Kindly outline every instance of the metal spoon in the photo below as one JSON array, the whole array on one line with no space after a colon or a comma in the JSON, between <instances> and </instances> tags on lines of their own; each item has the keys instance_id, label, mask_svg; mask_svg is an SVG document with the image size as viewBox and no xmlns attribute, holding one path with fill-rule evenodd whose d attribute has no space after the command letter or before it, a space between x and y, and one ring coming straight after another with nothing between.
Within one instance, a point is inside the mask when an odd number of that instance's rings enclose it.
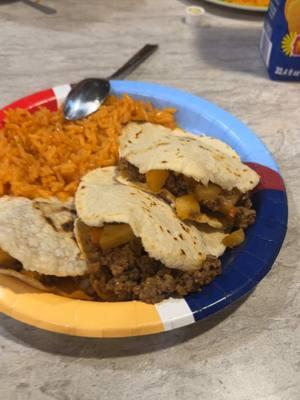
<instances>
[{"instance_id":1,"label":"metal spoon","mask_svg":"<svg viewBox=\"0 0 300 400\"><path fill-rule=\"evenodd\" d=\"M158 47L158 45L147 44L114 73L106 79L92 78L85 79L74 85L66 98L64 106L64 117L68 120L76 120L81 119L97 111L109 93L110 91L110 84L109 80L115 79L117 78L122 79L132 71L153 53Z\"/></svg>"}]
</instances>

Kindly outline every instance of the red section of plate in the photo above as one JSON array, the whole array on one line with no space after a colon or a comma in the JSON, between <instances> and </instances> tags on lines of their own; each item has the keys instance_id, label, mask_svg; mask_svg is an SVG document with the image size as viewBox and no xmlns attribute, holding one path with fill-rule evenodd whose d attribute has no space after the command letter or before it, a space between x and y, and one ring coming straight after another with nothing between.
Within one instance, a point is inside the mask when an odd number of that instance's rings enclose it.
<instances>
[{"instance_id":1,"label":"red section of plate","mask_svg":"<svg viewBox=\"0 0 300 400\"><path fill-rule=\"evenodd\" d=\"M247 162L246 164L258 173L258 174L261 178L259 185L255 188L254 192L256 192L265 189L271 189L276 190L285 191L285 188L283 180L279 173L263 165L251 162Z\"/></svg>"},{"instance_id":2,"label":"red section of plate","mask_svg":"<svg viewBox=\"0 0 300 400\"><path fill-rule=\"evenodd\" d=\"M50 88L20 99L4 107L0 112L0 128L3 124L3 120L5 116L4 111L8 109L14 109L19 108L26 109L31 112L35 112L38 108L43 106L47 108L51 111L57 111L57 100L54 92L52 88Z\"/></svg>"}]
</instances>

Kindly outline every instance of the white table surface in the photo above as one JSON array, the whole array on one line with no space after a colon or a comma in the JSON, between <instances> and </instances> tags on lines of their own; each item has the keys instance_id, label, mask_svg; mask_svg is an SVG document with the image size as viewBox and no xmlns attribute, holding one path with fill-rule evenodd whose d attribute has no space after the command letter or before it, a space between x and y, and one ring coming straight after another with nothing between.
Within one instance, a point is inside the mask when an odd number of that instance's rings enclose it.
<instances>
[{"instance_id":1,"label":"white table surface","mask_svg":"<svg viewBox=\"0 0 300 400\"><path fill-rule=\"evenodd\" d=\"M300 257L299 223L300 201L299 179L300 135L300 83L277 83L269 80L258 52L258 47L263 18L252 14L235 12L202 3L208 12L207 19L201 28L183 24L184 8L192 2L173 0L103 0L73 1L43 0L39 4L55 8L57 13L46 15L22 1L0 1L0 107L30 92L90 76L105 76L110 73L146 42L160 43L160 51L131 75L129 79L150 81L174 86L202 96L224 108L248 124L267 145L280 165L288 190L290 212L288 233L282 250L272 270L249 297L209 319L171 332L147 337L106 340L76 338L45 332L15 321L3 315L0 316L0 343L1 349L0 400L70 400L113 399L260 400L298 400L300 396L300 333L299 329Z\"/></svg>"}]
</instances>

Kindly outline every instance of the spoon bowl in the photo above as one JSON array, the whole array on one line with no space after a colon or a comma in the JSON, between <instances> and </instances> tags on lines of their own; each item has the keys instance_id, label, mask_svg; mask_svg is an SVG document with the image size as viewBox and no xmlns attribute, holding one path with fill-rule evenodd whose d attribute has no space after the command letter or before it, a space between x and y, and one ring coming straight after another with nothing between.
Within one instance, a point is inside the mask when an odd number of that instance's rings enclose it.
<instances>
[{"instance_id":1,"label":"spoon bowl","mask_svg":"<svg viewBox=\"0 0 300 400\"><path fill-rule=\"evenodd\" d=\"M66 120L78 120L84 118L98 110L110 91L110 84L109 80L119 78L117 79L122 79L128 75L132 71L154 52L158 47L158 45L147 44L138 52L132 57L120 68L116 72L106 79L102 78L87 78L72 86L71 90L66 99L64 107L64 116Z\"/></svg>"},{"instance_id":2,"label":"spoon bowl","mask_svg":"<svg viewBox=\"0 0 300 400\"><path fill-rule=\"evenodd\" d=\"M109 80L97 78L89 78L81 81L77 84L73 86L66 100L64 108L64 115L65 119L70 120L76 120L81 119L97 111L109 93L110 91L110 85Z\"/></svg>"}]
</instances>

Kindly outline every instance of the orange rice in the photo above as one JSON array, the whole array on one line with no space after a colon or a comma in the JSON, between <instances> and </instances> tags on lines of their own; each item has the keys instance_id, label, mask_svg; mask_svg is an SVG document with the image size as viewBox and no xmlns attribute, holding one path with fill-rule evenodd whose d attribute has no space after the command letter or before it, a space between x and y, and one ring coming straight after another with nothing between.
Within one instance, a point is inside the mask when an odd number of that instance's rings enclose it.
<instances>
[{"instance_id":1,"label":"orange rice","mask_svg":"<svg viewBox=\"0 0 300 400\"><path fill-rule=\"evenodd\" d=\"M45 198L54 196L64 201L73 196L75 192L81 177L94 168L115 165L118 160L118 140L122 127L130 121L147 121L159 124L172 128L176 126L174 117L175 109L156 109L149 103L134 99L125 94L121 99L111 95L96 113L80 121L70 122L64 120L62 111L52 112L43 107L33 114L23 109L12 109L5 112L4 128L0 129L0 158L1 162L0 175L0 195L12 195L30 198L44 197Z\"/></svg>"}]
</instances>

